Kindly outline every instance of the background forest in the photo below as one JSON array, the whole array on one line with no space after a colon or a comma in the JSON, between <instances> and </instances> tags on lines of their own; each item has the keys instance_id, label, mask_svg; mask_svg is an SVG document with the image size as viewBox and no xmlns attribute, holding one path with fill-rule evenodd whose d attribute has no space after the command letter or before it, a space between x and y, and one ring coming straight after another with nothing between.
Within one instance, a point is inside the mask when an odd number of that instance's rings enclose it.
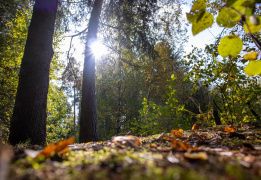
<instances>
[{"instance_id":1,"label":"background forest","mask_svg":"<svg viewBox=\"0 0 261 180\"><path fill-rule=\"evenodd\" d=\"M216 0L196 1L206 5L196 21L190 15L197 16L199 5L195 3L192 8L190 2L175 0L128 0L104 0L99 22L98 41L106 47L107 53L100 57L96 57L95 72L95 95L97 107L97 124L98 140L104 140L109 139L113 136L130 134L138 136L144 136L170 131L177 128L190 129L196 123L202 127L224 124L235 124L251 122L260 122L260 96L261 92L259 75L249 73L245 73L244 69L248 63L261 57L257 54L261 49L260 38L261 5L256 1L241 0L235 1ZM94 4L93 0L63 0L59 1L54 30L53 43L54 53L50 68L46 127L48 143L73 136L79 137L80 121L82 97L83 65L84 59L76 55L77 48L87 46L88 24ZM2 144L8 141L10 122L12 118L19 78L20 69L27 37L28 30L33 12L34 1L26 0L8 0L0 2L0 104L0 135ZM187 42L189 41L187 32L191 30L188 23L192 23L192 33L196 34L212 25L200 24L202 17L208 16L205 12L211 13L218 25L225 28L215 38L214 44L208 44L204 49L194 48L190 53L184 50ZM242 38L243 51L225 56L219 48L222 43L222 38L234 36ZM226 23L226 18L217 13L233 8L243 15L239 17L230 12L233 18ZM245 24L251 20L250 15L255 21L248 32L243 27L242 17L247 17ZM257 52L254 60L243 55L253 51ZM187 5L191 10L189 15L184 16L184 9ZM74 43L76 38L80 39L81 45ZM64 40L70 43L68 47L64 45ZM233 44L227 46L236 47L237 41ZM195 30L199 26L204 28ZM253 27L258 29L253 32Z\"/></svg>"}]
</instances>

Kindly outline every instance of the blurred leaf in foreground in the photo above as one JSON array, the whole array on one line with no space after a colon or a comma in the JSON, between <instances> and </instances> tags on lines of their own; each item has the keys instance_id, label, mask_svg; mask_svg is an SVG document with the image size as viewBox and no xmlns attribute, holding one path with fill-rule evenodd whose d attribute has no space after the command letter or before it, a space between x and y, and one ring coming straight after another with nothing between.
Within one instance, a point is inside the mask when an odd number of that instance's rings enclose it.
<instances>
[{"instance_id":1,"label":"blurred leaf in foreground","mask_svg":"<svg viewBox=\"0 0 261 180\"><path fill-rule=\"evenodd\" d=\"M35 157L37 158L41 156L44 156L46 158L51 156L55 154L59 155L65 153L69 150L68 145L70 145L74 143L75 138L73 137L70 138L65 140L60 141L56 144L52 143L45 147L42 152L41 152Z\"/></svg>"}]
</instances>

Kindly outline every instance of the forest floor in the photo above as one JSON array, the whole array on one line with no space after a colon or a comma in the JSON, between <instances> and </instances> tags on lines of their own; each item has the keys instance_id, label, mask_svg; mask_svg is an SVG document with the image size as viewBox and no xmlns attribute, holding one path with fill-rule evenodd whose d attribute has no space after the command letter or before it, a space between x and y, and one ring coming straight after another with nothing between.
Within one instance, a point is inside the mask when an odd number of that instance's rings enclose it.
<instances>
[{"instance_id":1,"label":"forest floor","mask_svg":"<svg viewBox=\"0 0 261 180\"><path fill-rule=\"evenodd\" d=\"M200 129L187 131L177 130L173 130L169 133L164 133L157 135L146 137L124 136L117 136L108 141L93 142L82 144L72 144L73 138L65 140L57 144L52 144L41 150L39 146L31 146L30 148L16 147L5 145L0 146L0 179L64 179L99 179L104 180L108 179L119 180L131 179L138 180L148 179L152 180L163 179L195 179L199 180L209 179L213 180L218 179L232 180L255 179L261 179L261 128L252 124L236 128L232 126L219 126L214 128ZM71 144L68 149L67 144ZM38 154L37 158L34 157Z\"/></svg>"}]
</instances>

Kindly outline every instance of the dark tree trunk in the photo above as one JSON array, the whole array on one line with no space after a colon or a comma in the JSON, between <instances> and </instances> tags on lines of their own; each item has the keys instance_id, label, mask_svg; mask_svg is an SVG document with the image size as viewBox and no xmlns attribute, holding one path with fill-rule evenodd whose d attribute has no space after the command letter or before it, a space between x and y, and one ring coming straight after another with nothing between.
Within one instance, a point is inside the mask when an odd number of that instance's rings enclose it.
<instances>
[{"instance_id":1,"label":"dark tree trunk","mask_svg":"<svg viewBox=\"0 0 261 180\"><path fill-rule=\"evenodd\" d=\"M260 122L260 117L251 106L250 102L249 101L245 104L247 104L251 112L255 117L258 122Z\"/></svg>"},{"instance_id":2,"label":"dark tree trunk","mask_svg":"<svg viewBox=\"0 0 261 180\"><path fill-rule=\"evenodd\" d=\"M82 143L92 141L98 141L97 122L96 102L95 91L95 57L91 51L90 44L97 39L97 33L99 21L100 16L102 7L103 0L95 0L94 4L89 23L88 30L86 45L85 53L84 66L83 74L82 95L81 109L80 122L80 127L79 142Z\"/></svg>"},{"instance_id":3,"label":"dark tree trunk","mask_svg":"<svg viewBox=\"0 0 261 180\"><path fill-rule=\"evenodd\" d=\"M214 120L216 124L217 125L221 125L221 120L219 116L218 109L221 113L221 111L215 101L216 100L213 100L214 104L213 111Z\"/></svg>"},{"instance_id":4,"label":"dark tree trunk","mask_svg":"<svg viewBox=\"0 0 261 180\"><path fill-rule=\"evenodd\" d=\"M53 56L53 51L52 47L54 28L57 10L58 0L36 0L30 25L28 30L28 34L24 54L21 65L19 80L14 110L11 121L9 142L13 145L29 140L33 144L45 145L46 141L46 122L47 96L49 84L49 75L50 63Z\"/></svg>"},{"instance_id":5,"label":"dark tree trunk","mask_svg":"<svg viewBox=\"0 0 261 180\"><path fill-rule=\"evenodd\" d=\"M213 108L213 112L214 120L216 124L217 125L221 125L221 121L219 116L217 107L215 105Z\"/></svg>"}]
</instances>

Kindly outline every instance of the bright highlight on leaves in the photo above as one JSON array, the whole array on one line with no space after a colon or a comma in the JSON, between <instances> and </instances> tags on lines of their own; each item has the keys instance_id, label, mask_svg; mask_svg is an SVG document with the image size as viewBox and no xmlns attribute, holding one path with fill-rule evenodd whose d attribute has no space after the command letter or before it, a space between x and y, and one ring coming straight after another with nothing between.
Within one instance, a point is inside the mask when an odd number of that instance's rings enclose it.
<instances>
[{"instance_id":1,"label":"bright highlight on leaves","mask_svg":"<svg viewBox=\"0 0 261 180\"><path fill-rule=\"evenodd\" d=\"M136 146L138 147L141 143L139 138L135 136L133 136L129 135L131 136L116 136L112 138L112 142L114 142L114 144L119 146L123 145L128 146Z\"/></svg>"},{"instance_id":2,"label":"bright highlight on leaves","mask_svg":"<svg viewBox=\"0 0 261 180\"><path fill-rule=\"evenodd\" d=\"M55 154L59 155L65 153L69 150L68 145L70 145L74 143L75 138L73 137L70 138L65 140L60 141L56 144L52 143L45 147L42 152L41 152L35 157L37 158L41 156L44 156L46 158L51 156Z\"/></svg>"},{"instance_id":3,"label":"bright highlight on leaves","mask_svg":"<svg viewBox=\"0 0 261 180\"><path fill-rule=\"evenodd\" d=\"M255 51L256 52L252 52L245 55L243 57L244 60L256 60L259 53Z\"/></svg>"},{"instance_id":4,"label":"bright highlight on leaves","mask_svg":"<svg viewBox=\"0 0 261 180\"><path fill-rule=\"evenodd\" d=\"M252 15L252 11L254 7L255 9L255 1L243 0L235 0L237 1L231 0L235 2L232 2L232 6L230 7L232 7L242 14L249 15L249 16Z\"/></svg>"},{"instance_id":5,"label":"bright highlight on leaves","mask_svg":"<svg viewBox=\"0 0 261 180\"><path fill-rule=\"evenodd\" d=\"M247 26L245 23L244 25L244 29L247 33L255 33L260 31L261 27L261 22L260 24L261 20L261 16L256 16L257 20L255 20L259 22L250 22L253 21L253 17L252 19L249 18L253 16L251 16L246 20ZM247 24L249 28L249 29L248 31ZM249 31L250 29L250 32Z\"/></svg>"},{"instance_id":6,"label":"bright highlight on leaves","mask_svg":"<svg viewBox=\"0 0 261 180\"><path fill-rule=\"evenodd\" d=\"M239 54L242 49L243 45L243 44L242 40L237 36L231 35L225 37L220 40L220 43L218 47L218 51L221 56L224 57L230 56L235 57Z\"/></svg>"},{"instance_id":7,"label":"bright highlight on leaves","mask_svg":"<svg viewBox=\"0 0 261 180\"><path fill-rule=\"evenodd\" d=\"M205 12L206 6L206 5L204 1L202 0L197 0L192 7L190 13L185 14L187 15L187 19L192 23L192 31L193 35L195 35L209 27L213 24L214 19L213 15L206 11Z\"/></svg>"},{"instance_id":8,"label":"bright highlight on leaves","mask_svg":"<svg viewBox=\"0 0 261 180\"><path fill-rule=\"evenodd\" d=\"M228 8L224 8L222 9L221 9L217 18L217 22L219 26L224 27L226 27L231 28L235 26L241 18L241 17L235 10Z\"/></svg>"},{"instance_id":9,"label":"bright highlight on leaves","mask_svg":"<svg viewBox=\"0 0 261 180\"><path fill-rule=\"evenodd\" d=\"M245 70L245 73L249 76L253 76L261 74L261 60L257 60L259 61L250 61L248 65L246 66L244 70Z\"/></svg>"}]
</instances>

